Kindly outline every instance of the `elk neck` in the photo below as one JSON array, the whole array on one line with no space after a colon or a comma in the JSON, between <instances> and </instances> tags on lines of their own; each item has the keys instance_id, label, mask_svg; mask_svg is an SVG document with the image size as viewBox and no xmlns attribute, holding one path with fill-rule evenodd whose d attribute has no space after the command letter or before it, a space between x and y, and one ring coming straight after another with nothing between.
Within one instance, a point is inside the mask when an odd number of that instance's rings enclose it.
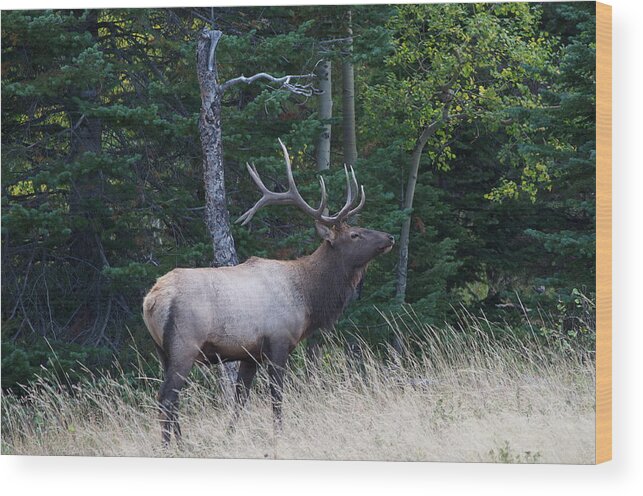
<instances>
[{"instance_id":1,"label":"elk neck","mask_svg":"<svg viewBox=\"0 0 643 496\"><path fill-rule=\"evenodd\" d=\"M299 288L309 312L309 324L303 337L307 336L316 329L330 327L336 322L355 295L358 286L362 280L368 265L357 267L352 266L343 259L340 253L325 241L315 252L298 260Z\"/></svg>"}]
</instances>

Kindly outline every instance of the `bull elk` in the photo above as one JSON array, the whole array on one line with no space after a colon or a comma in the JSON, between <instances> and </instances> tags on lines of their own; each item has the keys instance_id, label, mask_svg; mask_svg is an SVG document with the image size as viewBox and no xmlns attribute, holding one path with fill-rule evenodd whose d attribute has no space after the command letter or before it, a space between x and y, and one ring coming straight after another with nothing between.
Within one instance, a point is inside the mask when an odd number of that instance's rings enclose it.
<instances>
[{"instance_id":1,"label":"bull elk","mask_svg":"<svg viewBox=\"0 0 643 496\"><path fill-rule=\"evenodd\" d=\"M254 166L247 165L249 174L263 195L251 209L244 213L237 221L247 224L261 207L269 205L295 205L315 220L316 229L323 242L312 254L292 261L265 259L254 257L235 267L175 269L160 278L146 296L143 303L144 321L156 345L165 375L158 397L163 444L168 446L172 431L178 441L181 435L178 419L178 395L195 361L210 364L231 361L240 361L235 389L237 412L246 401L258 364L267 365L275 424L279 427L281 422L283 373L288 356L298 343L317 329L332 326L355 294L370 261L378 255L389 252L395 241L390 234L348 225L346 221L365 206L364 186L359 187L353 170L345 169L347 185L345 204L336 215L328 215L325 183L320 176L321 200L318 208L311 207L301 196L295 184L288 152L283 143L279 140L285 159L289 189L285 192L274 192L267 189Z\"/></svg>"}]
</instances>

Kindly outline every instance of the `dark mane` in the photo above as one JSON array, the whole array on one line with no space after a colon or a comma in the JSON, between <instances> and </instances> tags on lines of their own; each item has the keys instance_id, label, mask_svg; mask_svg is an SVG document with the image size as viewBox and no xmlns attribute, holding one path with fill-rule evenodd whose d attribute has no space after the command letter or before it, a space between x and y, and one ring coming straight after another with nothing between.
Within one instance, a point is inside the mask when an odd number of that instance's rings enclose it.
<instances>
[{"instance_id":1,"label":"dark mane","mask_svg":"<svg viewBox=\"0 0 643 496\"><path fill-rule=\"evenodd\" d=\"M342 314L348 305L357 295L366 272L367 266L359 267L351 267L344 264L342 259L330 252L331 248L327 243L323 243L312 255L299 260L300 264L299 269L302 273L302 280L308 282L300 288L309 312L310 321L305 334L307 335L318 329L331 327Z\"/></svg>"}]
</instances>

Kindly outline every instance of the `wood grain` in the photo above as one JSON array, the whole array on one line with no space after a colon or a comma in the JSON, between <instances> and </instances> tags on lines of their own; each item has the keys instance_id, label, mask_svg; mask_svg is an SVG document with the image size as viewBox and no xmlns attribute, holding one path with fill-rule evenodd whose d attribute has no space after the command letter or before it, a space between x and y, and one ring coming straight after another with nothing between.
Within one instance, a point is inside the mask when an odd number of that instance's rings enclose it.
<instances>
[{"instance_id":1,"label":"wood grain","mask_svg":"<svg viewBox=\"0 0 643 496\"><path fill-rule=\"evenodd\" d=\"M611 219L612 211L612 181L611 176L612 156L612 16L611 6L596 2L597 77L596 152L596 283L597 293L596 326L596 463L601 463L612 459L612 272L611 259L612 253L611 237L612 233Z\"/></svg>"}]
</instances>

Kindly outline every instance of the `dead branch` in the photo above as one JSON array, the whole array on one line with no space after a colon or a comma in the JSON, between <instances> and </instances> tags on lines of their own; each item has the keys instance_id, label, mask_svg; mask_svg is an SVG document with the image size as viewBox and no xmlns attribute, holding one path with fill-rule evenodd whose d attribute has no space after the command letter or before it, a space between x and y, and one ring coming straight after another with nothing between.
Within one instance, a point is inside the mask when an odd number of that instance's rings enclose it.
<instances>
[{"instance_id":1,"label":"dead branch","mask_svg":"<svg viewBox=\"0 0 643 496\"><path fill-rule=\"evenodd\" d=\"M303 79L311 79L315 77L313 73L302 75L288 75L281 77L275 77L267 73L262 72L249 77L242 76L229 80L221 85L221 92L237 84L241 83L250 84L260 79L266 79L274 83L280 83L283 85L280 87L294 94L298 94L309 97L320 92L311 83L307 84L300 84L292 81L294 80Z\"/></svg>"}]
</instances>

